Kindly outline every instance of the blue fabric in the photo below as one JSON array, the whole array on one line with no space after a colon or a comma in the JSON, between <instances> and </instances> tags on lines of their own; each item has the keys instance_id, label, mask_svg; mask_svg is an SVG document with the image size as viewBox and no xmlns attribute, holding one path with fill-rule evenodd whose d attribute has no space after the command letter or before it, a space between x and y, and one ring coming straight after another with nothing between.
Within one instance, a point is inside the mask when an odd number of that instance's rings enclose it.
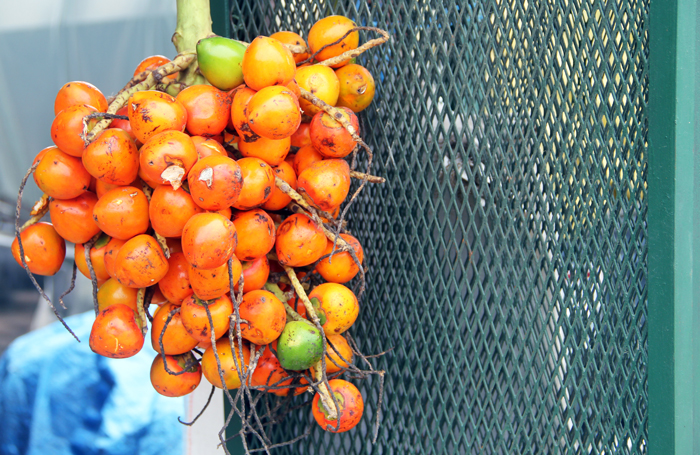
<instances>
[{"instance_id":1,"label":"blue fabric","mask_svg":"<svg viewBox=\"0 0 700 455\"><path fill-rule=\"evenodd\" d=\"M69 317L66 321L80 339L79 344L58 322L23 336L14 341L0 360L0 454L57 455L86 455L90 454L117 455L181 454L183 450L184 427L177 421L177 417L186 415L184 398L170 398L159 395L152 387L149 377L151 363L156 354L152 349L148 338L141 353L127 359L109 359L94 354L87 345L94 314L90 312Z\"/></svg>"}]
</instances>

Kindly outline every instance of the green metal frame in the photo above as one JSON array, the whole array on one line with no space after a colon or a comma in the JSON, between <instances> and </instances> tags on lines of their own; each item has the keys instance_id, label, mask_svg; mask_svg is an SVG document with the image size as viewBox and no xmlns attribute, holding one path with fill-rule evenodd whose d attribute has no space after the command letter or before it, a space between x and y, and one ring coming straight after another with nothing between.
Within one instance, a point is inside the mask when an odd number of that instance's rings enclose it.
<instances>
[{"instance_id":1,"label":"green metal frame","mask_svg":"<svg viewBox=\"0 0 700 455\"><path fill-rule=\"evenodd\" d=\"M696 268L700 263L700 158L698 143L700 134L698 110L700 106L700 10L695 0L652 0L650 9L649 152L649 287L648 300L649 322L649 453L653 455L668 454L700 454L700 331L700 277Z\"/></svg>"}]
</instances>

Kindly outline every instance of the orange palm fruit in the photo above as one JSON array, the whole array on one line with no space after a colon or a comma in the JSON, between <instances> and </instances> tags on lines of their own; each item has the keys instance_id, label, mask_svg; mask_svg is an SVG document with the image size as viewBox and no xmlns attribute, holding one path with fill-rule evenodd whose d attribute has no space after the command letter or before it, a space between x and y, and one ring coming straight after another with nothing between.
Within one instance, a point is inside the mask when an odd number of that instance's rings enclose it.
<instances>
[{"instance_id":1,"label":"orange palm fruit","mask_svg":"<svg viewBox=\"0 0 700 455\"><path fill-rule=\"evenodd\" d=\"M326 236L319 226L307 216L302 214L293 214L283 221L278 228L276 242L276 251L280 264L292 267L299 267L309 265L315 262L323 255L327 242Z\"/></svg>"},{"instance_id":2,"label":"orange palm fruit","mask_svg":"<svg viewBox=\"0 0 700 455\"><path fill-rule=\"evenodd\" d=\"M329 159L314 163L300 173L297 182L297 190L309 202L324 211L331 211L340 206L347 196L349 191L351 182L349 165L343 159Z\"/></svg>"}]
</instances>

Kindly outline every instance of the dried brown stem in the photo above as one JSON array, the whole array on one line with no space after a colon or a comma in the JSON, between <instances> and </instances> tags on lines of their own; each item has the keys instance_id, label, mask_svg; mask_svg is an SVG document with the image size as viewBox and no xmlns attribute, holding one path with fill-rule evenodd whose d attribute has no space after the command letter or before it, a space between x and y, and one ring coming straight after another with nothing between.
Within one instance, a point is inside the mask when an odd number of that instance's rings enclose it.
<instances>
[{"instance_id":1,"label":"dried brown stem","mask_svg":"<svg viewBox=\"0 0 700 455\"><path fill-rule=\"evenodd\" d=\"M136 305L138 314L140 319L141 329L142 334L145 338L148 328L147 321L148 321L145 310L146 300L145 301L146 292L146 288L139 288L137 292L137 301Z\"/></svg>"},{"instance_id":2,"label":"dried brown stem","mask_svg":"<svg viewBox=\"0 0 700 455\"><path fill-rule=\"evenodd\" d=\"M327 219L332 220L334 219L333 215L327 212L311 206L306 201L301 194L300 194L289 185L289 184L279 177L275 177L275 183L277 187L284 193L291 198L298 204L300 205L308 212Z\"/></svg>"},{"instance_id":3,"label":"dried brown stem","mask_svg":"<svg viewBox=\"0 0 700 455\"><path fill-rule=\"evenodd\" d=\"M18 242L19 254L22 266L25 270L34 286L40 294L47 302L57 318L73 337L80 343L79 339L62 318L49 298L36 280L33 274L28 267L22 239L20 234L21 232L19 223L20 219L23 193L28 179L39 164L38 162L28 169L20 184L18 192L15 214L15 236Z\"/></svg>"},{"instance_id":4,"label":"dried brown stem","mask_svg":"<svg viewBox=\"0 0 700 455\"><path fill-rule=\"evenodd\" d=\"M92 286L92 293L94 309L96 316L99 312L99 307L97 294L98 288L98 284L96 274L94 268L92 264L91 257L90 253L93 247L102 234L103 233L99 232L83 245L84 249L84 254L86 262L90 275L91 282Z\"/></svg>"},{"instance_id":5,"label":"dried brown stem","mask_svg":"<svg viewBox=\"0 0 700 455\"><path fill-rule=\"evenodd\" d=\"M390 35L385 31L375 27L364 27L358 26L350 30L337 41L326 46L329 46L338 43L348 35L353 32L362 30L369 31L373 31L380 34L382 37L369 40L355 49L347 51L335 57L319 62L318 64L326 66L331 66L339 64L347 60L358 57L363 53L370 49L386 42L390 39ZM318 54L323 48L320 48L314 55Z\"/></svg>"},{"instance_id":6,"label":"dried brown stem","mask_svg":"<svg viewBox=\"0 0 700 455\"><path fill-rule=\"evenodd\" d=\"M371 175L364 173L356 171L350 171L350 177L356 179L365 180L369 183L376 183L381 184L386 182L385 178L378 176Z\"/></svg>"}]
</instances>

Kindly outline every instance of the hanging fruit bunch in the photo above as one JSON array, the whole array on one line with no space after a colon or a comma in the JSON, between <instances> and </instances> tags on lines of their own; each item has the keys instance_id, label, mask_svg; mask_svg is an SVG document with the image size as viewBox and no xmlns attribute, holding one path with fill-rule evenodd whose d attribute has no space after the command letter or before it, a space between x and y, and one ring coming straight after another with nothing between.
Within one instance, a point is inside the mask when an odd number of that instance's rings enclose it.
<instances>
[{"instance_id":1,"label":"hanging fruit bunch","mask_svg":"<svg viewBox=\"0 0 700 455\"><path fill-rule=\"evenodd\" d=\"M347 371L360 378L384 372L362 370L354 364L355 356L364 358L347 332L360 314L358 299L364 290L363 248L343 221L351 203L368 182L381 183L383 179L369 174L373 154L360 137L357 113L371 105L376 84L369 71L351 60L389 38L385 31L357 25L345 16L321 18L308 32L308 45L299 34L287 31L258 37L248 44L211 34L208 1L179 1L178 26L173 41L179 53L172 61L162 56L148 57L137 67L131 81L109 101L95 86L84 82L68 82L57 93L51 135L54 145L39 152L19 191L18 213L24 186L31 175L44 194L32 209L32 218L20 228L18 216L12 253L60 317L31 274L54 275L64 262L67 241L75 244L75 267L93 283L96 316L88 342L95 353L112 358L132 357L149 341L158 354L151 367L151 384L162 395L177 397L193 392L204 375L213 386L224 389L234 411L243 418L242 435L266 433L262 421L274 415L252 417L241 410L258 402L248 390L288 397L312 391L312 414L321 427L334 433L350 430L360 421L364 404L357 387L340 377ZM360 46L360 30L377 31L381 36ZM355 171L360 155L365 156L366 172ZM351 196L352 179L360 182ZM51 223L40 221L48 211Z\"/></svg>"}]
</instances>

